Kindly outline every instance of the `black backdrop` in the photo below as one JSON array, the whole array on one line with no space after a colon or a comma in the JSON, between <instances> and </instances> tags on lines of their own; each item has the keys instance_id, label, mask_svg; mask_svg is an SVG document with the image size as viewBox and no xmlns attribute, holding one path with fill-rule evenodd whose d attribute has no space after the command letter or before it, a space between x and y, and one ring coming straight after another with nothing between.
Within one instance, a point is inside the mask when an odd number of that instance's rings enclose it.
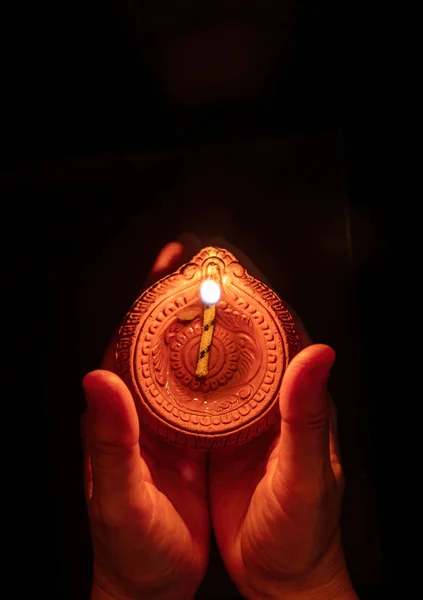
<instances>
[{"instance_id":1,"label":"black backdrop","mask_svg":"<svg viewBox=\"0 0 423 600\"><path fill-rule=\"evenodd\" d=\"M339 355L331 386L339 407L341 439L348 483L343 524L346 552L353 580L363 597L379 597L389 576L391 515L387 508L390 439L385 425L386 399L393 382L387 382L385 362L379 350L391 340L385 325L388 308L383 300L388 280L389 232L386 199L380 191L383 144L372 118L366 22L360 7L326 2L300 4L291 28L292 44L275 52L269 83L259 85L254 95L185 104L157 75L161 65L151 31L134 34L119 4L110 2L37 7L32 15L17 15L18 31L10 48L12 70L16 76L3 141L1 192L6 205L7 263L11 268L12 306L9 313L19 356L17 382L35 366L27 392L13 390L10 404L29 426L24 447L15 451L19 481L24 464L24 493L20 500L37 516L23 519L23 534L33 530L24 546L34 570L30 583L59 598L89 597L91 550L81 488L81 455L78 426L83 403L80 382L85 371L97 367L108 336L135 296L160 246L186 230L203 236L220 235L244 250L299 312L315 340L332 344ZM198 598L237 597L215 552ZM160 18L158 27L167 27L167 36L217 20L224 6L193 17L187 2L168 25ZM271 40L286 36L285 13L277 3L267 2L267 16L253 11L242 17L272 30ZM141 16L148 23L158 17L147 10ZM156 14L174 13L165 3ZM236 18L241 8L234 5L229 18ZM23 553L20 535L15 557Z\"/></svg>"}]
</instances>

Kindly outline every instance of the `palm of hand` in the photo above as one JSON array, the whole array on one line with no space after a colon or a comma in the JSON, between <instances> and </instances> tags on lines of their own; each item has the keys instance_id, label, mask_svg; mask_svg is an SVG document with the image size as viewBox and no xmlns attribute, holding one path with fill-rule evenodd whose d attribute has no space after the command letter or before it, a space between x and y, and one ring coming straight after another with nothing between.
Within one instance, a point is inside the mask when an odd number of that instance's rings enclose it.
<instances>
[{"instance_id":1,"label":"palm of hand","mask_svg":"<svg viewBox=\"0 0 423 600\"><path fill-rule=\"evenodd\" d=\"M338 569L340 546L338 529L343 483L337 451L333 440L328 445L327 461L322 461L320 466L310 461L310 477L307 476L307 460L303 475L301 464L293 463L289 452L284 452L279 423L265 434L248 444L248 448L242 447L211 456L210 475L210 493L213 524L219 548L228 571L245 597L277 597L281 589L289 590L293 581L296 589L302 580L307 587L313 587L315 581L319 581L319 572L326 574ZM308 577L313 570L313 578Z\"/></svg>"},{"instance_id":2,"label":"palm of hand","mask_svg":"<svg viewBox=\"0 0 423 600\"><path fill-rule=\"evenodd\" d=\"M217 541L224 562L229 573L242 592L246 592L248 587L256 587L254 580L265 578L265 571L269 569L268 555L273 541L272 522L280 511L280 507L269 506L274 500L271 490L271 474L273 469L274 455L277 450L268 450L277 437L277 431L273 429L248 444L248 448L233 449L212 457L210 467L210 498L213 523ZM261 588L257 581L257 589Z\"/></svg>"},{"instance_id":3,"label":"palm of hand","mask_svg":"<svg viewBox=\"0 0 423 600\"><path fill-rule=\"evenodd\" d=\"M109 371L94 371L89 376L88 386L108 386L110 405L106 395L102 400L102 420L94 417L92 424L88 416L90 458L86 465L86 487L95 559L95 583L106 593L117 598L149 597L175 599L193 596L203 577L207 563L209 536L209 516L207 504L205 457L182 449L177 451L143 429L139 435L137 414L129 391L121 380ZM116 413L109 412L111 406ZM91 407L96 407L91 399Z\"/></svg>"},{"instance_id":4,"label":"palm of hand","mask_svg":"<svg viewBox=\"0 0 423 600\"><path fill-rule=\"evenodd\" d=\"M161 564L160 569L165 572L164 554L167 558L168 568L173 568L178 578L178 589L184 588L189 579L194 591L201 582L207 563L210 530L207 497L206 466L206 456L189 450L179 449L176 453L173 447L145 431L142 435L141 452L144 460L145 476L153 504L154 519L151 524L151 538L159 550L155 564ZM170 543L163 545L164 540Z\"/></svg>"},{"instance_id":5,"label":"palm of hand","mask_svg":"<svg viewBox=\"0 0 423 600\"><path fill-rule=\"evenodd\" d=\"M160 442L144 433L140 459L143 483L133 496L123 498L121 504L108 502L100 511L101 528L94 528L93 540L96 558L97 578L101 586L107 591L121 595L120 590L124 589L130 598L151 594L158 598L185 598L193 596L203 577L207 565L209 530L209 519L206 498L206 482L204 461L195 460L187 454L167 452Z\"/></svg>"}]
</instances>

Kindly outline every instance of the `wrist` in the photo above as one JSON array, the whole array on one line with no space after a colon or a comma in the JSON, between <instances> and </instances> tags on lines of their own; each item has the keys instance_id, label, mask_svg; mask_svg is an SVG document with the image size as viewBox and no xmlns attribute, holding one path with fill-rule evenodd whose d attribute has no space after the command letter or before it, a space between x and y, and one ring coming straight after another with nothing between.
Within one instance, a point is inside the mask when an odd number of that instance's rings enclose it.
<instances>
[{"instance_id":1,"label":"wrist","mask_svg":"<svg viewBox=\"0 0 423 600\"><path fill-rule=\"evenodd\" d=\"M111 595L95 583L93 583L91 593L91 600L158 600L159 597L156 595L147 593L140 596L134 597L126 595ZM181 600L194 600L194 596L189 596L179 599ZM167 600L161 596L160 596L160 600ZM174 600L172 596L172 600Z\"/></svg>"},{"instance_id":2,"label":"wrist","mask_svg":"<svg viewBox=\"0 0 423 600\"><path fill-rule=\"evenodd\" d=\"M274 600L359 600L351 584L341 584L337 582L330 582L330 583L312 588L299 588L295 590L291 589L290 590L284 589L271 598Z\"/></svg>"},{"instance_id":3,"label":"wrist","mask_svg":"<svg viewBox=\"0 0 423 600\"><path fill-rule=\"evenodd\" d=\"M307 573L293 579L282 581L262 581L259 590L257 584L244 595L249 600L359 600L358 596L354 590L346 565L341 545L335 544L332 548L314 568Z\"/></svg>"},{"instance_id":4,"label":"wrist","mask_svg":"<svg viewBox=\"0 0 423 600\"><path fill-rule=\"evenodd\" d=\"M285 586L287 585L280 586L272 591L248 593L244 596L248 600L359 600L358 596L354 590L351 584L338 586L332 582L331 584L307 588L295 587L295 585Z\"/></svg>"}]
</instances>

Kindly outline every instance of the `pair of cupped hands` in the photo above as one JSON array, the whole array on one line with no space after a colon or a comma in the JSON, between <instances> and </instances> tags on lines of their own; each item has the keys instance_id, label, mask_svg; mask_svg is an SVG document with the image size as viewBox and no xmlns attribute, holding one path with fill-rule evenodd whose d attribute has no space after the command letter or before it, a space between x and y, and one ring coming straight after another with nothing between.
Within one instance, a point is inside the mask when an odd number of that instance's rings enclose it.
<instances>
[{"instance_id":1,"label":"pair of cupped hands","mask_svg":"<svg viewBox=\"0 0 423 600\"><path fill-rule=\"evenodd\" d=\"M294 314L303 349L291 362L284 376L279 400L282 419L266 432L243 446L209 453L176 447L165 443L139 421L132 394L115 372L114 336L105 352L101 369L90 372L83 379L87 408L82 421L85 463L85 488L94 554L92 600L192 600L204 576L208 562L211 525L225 566L242 595L247 599L278 600L302 599L356 600L344 559L339 524L344 483L337 441L335 409L327 390L327 382L336 353L329 346L312 343L302 323ZM158 254L144 287L172 272L191 258L204 246L196 236L187 234L168 244ZM262 281L267 280L243 253L223 240L214 240L213 245L229 249L250 273Z\"/></svg>"}]
</instances>

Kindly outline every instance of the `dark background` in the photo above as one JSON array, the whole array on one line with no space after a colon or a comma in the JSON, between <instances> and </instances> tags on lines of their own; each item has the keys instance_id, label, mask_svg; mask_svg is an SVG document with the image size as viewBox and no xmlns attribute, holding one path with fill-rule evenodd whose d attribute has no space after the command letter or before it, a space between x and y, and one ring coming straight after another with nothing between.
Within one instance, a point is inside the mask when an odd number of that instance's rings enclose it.
<instances>
[{"instance_id":1,"label":"dark background","mask_svg":"<svg viewBox=\"0 0 423 600\"><path fill-rule=\"evenodd\" d=\"M2 150L1 196L5 207L6 261L10 271L12 341L17 341L19 394L14 387L11 405L25 414L25 459L15 451L19 474L24 464L24 490L19 501L32 509L21 530L31 543L18 543L15 556L27 555L33 571L29 583L58 598L88 598L91 573L91 548L81 486L81 455L78 426L83 404L80 381L86 372L97 367L111 332L133 300L161 246L184 231L193 231L204 238L219 234L244 250L301 315L314 340L332 344L339 355L330 385L339 411L341 442L347 479L343 528L348 565L361 598L379 598L390 583L396 559L391 536L396 522L387 501L391 496L392 442L387 403L396 383L393 371L386 377L392 334L386 326L387 316L397 309L384 300L390 286L392 214L381 184L390 185L385 159L387 131L377 119L374 36L365 7L353 3L319 2L202 3L156 4L105 2L46 4L16 15L16 32L9 47ZM198 598L237 598L215 551ZM30 392L22 392L23 373L28 373Z\"/></svg>"}]
</instances>

